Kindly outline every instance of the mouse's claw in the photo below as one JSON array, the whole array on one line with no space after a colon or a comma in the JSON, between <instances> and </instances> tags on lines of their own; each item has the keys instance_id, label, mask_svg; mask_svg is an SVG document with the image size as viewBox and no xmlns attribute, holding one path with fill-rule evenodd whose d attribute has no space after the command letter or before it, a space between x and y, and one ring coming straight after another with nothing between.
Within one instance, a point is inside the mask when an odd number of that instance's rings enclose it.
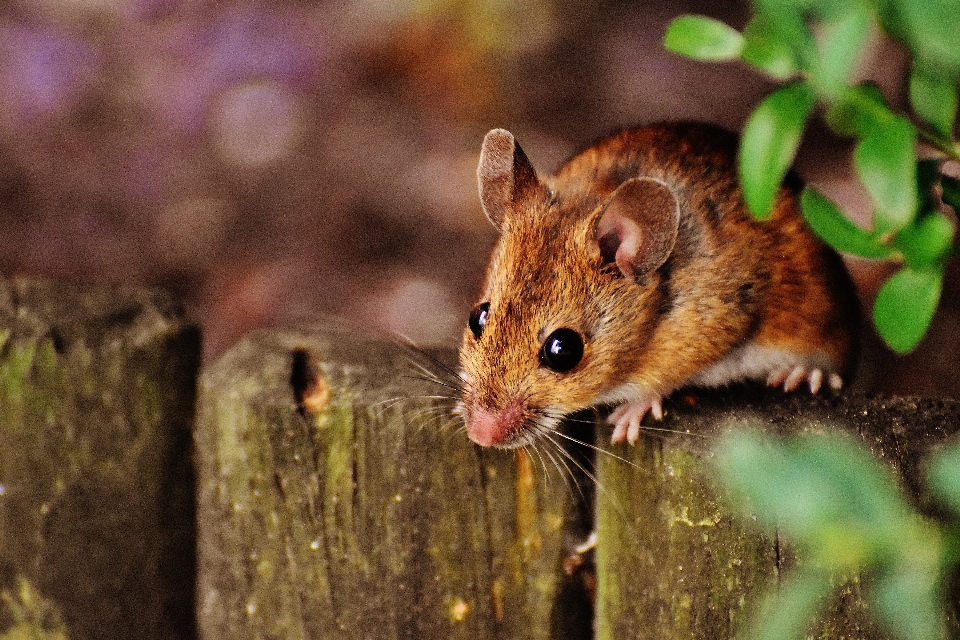
<instances>
[{"instance_id":1,"label":"mouse's claw","mask_svg":"<svg viewBox=\"0 0 960 640\"><path fill-rule=\"evenodd\" d=\"M611 439L612 443L628 442L632 445L636 443L639 439L641 429L640 424L648 412L658 421L663 418L662 398L658 396L647 400L634 401L621 405L614 410L608 418L608 422L614 425L614 429Z\"/></svg>"},{"instance_id":2,"label":"mouse's claw","mask_svg":"<svg viewBox=\"0 0 960 640\"><path fill-rule=\"evenodd\" d=\"M771 372L767 380L767 385L773 387L783 387L784 391L789 392L795 391L803 382L807 382L810 392L814 394L818 393L822 387L825 375L823 370L819 368L808 370L800 364L790 369L782 369ZM829 373L826 377L827 384L832 390L837 391L843 387L843 379L837 373Z\"/></svg>"},{"instance_id":3,"label":"mouse's claw","mask_svg":"<svg viewBox=\"0 0 960 640\"><path fill-rule=\"evenodd\" d=\"M828 384L833 391L838 391L842 389L844 383L842 378L839 374L835 373L830 373L828 377Z\"/></svg>"}]
</instances>

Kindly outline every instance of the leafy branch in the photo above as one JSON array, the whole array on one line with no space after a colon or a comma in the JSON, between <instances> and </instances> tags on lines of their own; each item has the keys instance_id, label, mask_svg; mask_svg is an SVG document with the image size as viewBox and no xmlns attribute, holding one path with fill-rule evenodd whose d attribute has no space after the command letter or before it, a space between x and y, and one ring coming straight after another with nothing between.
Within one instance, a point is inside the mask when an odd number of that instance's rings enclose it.
<instances>
[{"instance_id":1,"label":"leafy branch","mask_svg":"<svg viewBox=\"0 0 960 640\"><path fill-rule=\"evenodd\" d=\"M739 170L746 203L757 218L767 218L781 183L794 158L805 127L818 102L824 107L826 124L838 134L855 138L854 166L873 203L873 228L864 229L851 222L831 200L809 186L801 196L802 213L816 233L837 250L872 259L886 259L900 267L881 287L872 310L875 326L888 345L900 354L914 349L926 332L940 299L946 265L954 253L955 224L941 211L940 201L960 211L960 181L941 172L945 160L960 160L960 145L952 136L958 109L957 82L960 77L960 50L955 35L960 32L960 4L950 0L754 0L754 16L742 33L719 21L703 16L683 16L670 23L664 44L673 51L704 61L741 60L785 84L758 104L744 126L739 157ZM894 112L874 84L848 84L874 26L905 45L913 58L908 91L915 118ZM937 155L931 160L919 160L915 149L921 142Z\"/></svg>"},{"instance_id":2,"label":"leafy branch","mask_svg":"<svg viewBox=\"0 0 960 640\"><path fill-rule=\"evenodd\" d=\"M927 462L927 485L930 493L954 519L943 526L924 517L911 506L888 471L863 448L841 432L820 436L805 435L782 441L746 428L726 434L718 446L716 467L722 483L742 507L770 532L785 534L797 551L798 566L785 580L778 593L768 595L748 636L751 640L784 640L802 638L811 620L828 601L829 594L840 585L835 579L863 574L864 597L875 619L896 637L912 640L932 640L945 637L943 606L946 579L960 565L960 445L940 451Z\"/></svg>"}]
</instances>

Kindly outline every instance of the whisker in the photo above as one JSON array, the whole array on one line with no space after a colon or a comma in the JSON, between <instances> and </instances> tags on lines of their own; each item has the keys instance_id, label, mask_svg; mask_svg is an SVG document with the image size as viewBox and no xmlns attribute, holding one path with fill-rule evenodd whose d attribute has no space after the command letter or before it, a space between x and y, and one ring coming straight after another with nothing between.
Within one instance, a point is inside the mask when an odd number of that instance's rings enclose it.
<instances>
[{"instance_id":1,"label":"whisker","mask_svg":"<svg viewBox=\"0 0 960 640\"><path fill-rule=\"evenodd\" d=\"M578 459L573 453L563 446L551 436L547 437L556 450L562 456L564 466L568 471L571 478L575 479L576 477L569 465L571 464L590 481L601 492L611 500L611 504L617 505L612 495L600 481L594 469L590 468ZM585 501L590 499L577 480L575 485L580 496ZM568 438L573 442L577 442L580 444L587 444L572 438ZM565 436L557 431L556 435Z\"/></svg>"},{"instance_id":2,"label":"whisker","mask_svg":"<svg viewBox=\"0 0 960 640\"><path fill-rule=\"evenodd\" d=\"M574 473L562 456L558 459L556 455L549 449L545 449L544 452L553 464L561 478L568 493L572 495L575 486L577 492L585 501L586 497L582 488L576 478ZM543 441L546 445L551 446L556 449L556 443L551 440L548 436L544 436Z\"/></svg>"},{"instance_id":3,"label":"whisker","mask_svg":"<svg viewBox=\"0 0 960 640\"><path fill-rule=\"evenodd\" d=\"M437 378L425 376L405 375L404 378L418 380L438 385L459 393L463 391L464 387L443 381Z\"/></svg>"},{"instance_id":4,"label":"whisker","mask_svg":"<svg viewBox=\"0 0 960 640\"><path fill-rule=\"evenodd\" d=\"M414 367L422 373L426 374L431 377L439 380L440 378L439 374L435 371L427 367L423 364L412 359L407 360ZM453 380L460 379L460 376L454 372L444 370Z\"/></svg>"},{"instance_id":5,"label":"whisker","mask_svg":"<svg viewBox=\"0 0 960 640\"><path fill-rule=\"evenodd\" d=\"M589 479L596 483L596 478L593 471L576 458L576 456L559 442L556 438L557 435L565 438L569 441L580 445L585 444L577 439L562 434L558 431L554 431L553 433L544 435L543 438L558 451L563 458L571 463Z\"/></svg>"},{"instance_id":6,"label":"whisker","mask_svg":"<svg viewBox=\"0 0 960 640\"><path fill-rule=\"evenodd\" d=\"M543 456L543 452L536 446L523 447L528 452L532 451L536 456L539 461L540 465L543 470L545 488L549 486L549 473ZM548 458L549 456L549 452L547 452Z\"/></svg>"},{"instance_id":7,"label":"whisker","mask_svg":"<svg viewBox=\"0 0 960 640\"><path fill-rule=\"evenodd\" d=\"M397 343L408 352L425 359L441 370L455 378L459 378L459 372L445 362L416 345L411 339L405 336L398 335ZM418 365L420 364L411 358L412 363Z\"/></svg>"},{"instance_id":8,"label":"whisker","mask_svg":"<svg viewBox=\"0 0 960 640\"><path fill-rule=\"evenodd\" d=\"M375 409L381 409L386 410L409 400L410 398L403 396L397 396L389 398L370 404L370 408Z\"/></svg>"},{"instance_id":9,"label":"whisker","mask_svg":"<svg viewBox=\"0 0 960 640\"><path fill-rule=\"evenodd\" d=\"M543 441L546 446L545 450L548 454L563 482L566 490L569 496L579 495L581 500L585 502L588 501L587 494L589 492L584 490L581 480L569 464L564 453L563 448L553 441L545 437Z\"/></svg>"},{"instance_id":10,"label":"whisker","mask_svg":"<svg viewBox=\"0 0 960 640\"><path fill-rule=\"evenodd\" d=\"M420 363L413 360L408 360L408 363L415 369L421 373L430 377L431 379L442 380L441 376L438 372L427 367ZM447 375L448 378L453 381L460 379L460 375Z\"/></svg>"},{"instance_id":11,"label":"whisker","mask_svg":"<svg viewBox=\"0 0 960 640\"><path fill-rule=\"evenodd\" d=\"M410 400L420 400L443 401L452 404L459 400L457 396L439 395L411 395L404 398Z\"/></svg>"},{"instance_id":12,"label":"whisker","mask_svg":"<svg viewBox=\"0 0 960 640\"><path fill-rule=\"evenodd\" d=\"M438 428L441 430L447 425L453 424L453 421L448 419L448 416L439 413L432 416L427 420L421 423L419 430L421 431L433 425L438 425Z\"/></svg>"},{"instance_id":13,"label":"whisker","mask_svg":"<svg viewBox=\"0 0 960 640\"><path fill-rule=\"evenodd\" d=\"M435 423L443 423L443 421L451 421L452 416L442 407L432 406L434 407L420 407L407 418L406 422L418 424L417 429L418 432Z\"/></svg>"},{"instance_id":14,"label":"whisker","mask_svg":"<svg viewBox=\"0 0 960 640\"><path fill-rule=\"evenodd\" d=\"M668 434L673 434L698 438L705 439L713 439L715 436L711 434L693 433L688 430L686 431L675 429L656 427L641 424L641 431L647 431Z\"/></svg>"},{"instance_id":15,"label":"whisker","mask_svg":"<svg viewBox=\"0 0 960 640\"><path fill-rule=\"evenodd\" d=\"M583 441L579 439L556 430L555 434L560 437L581 446L583 446L595 452L606 455L618 461L639 469L640 467L629 460L597 445Z\"/></svg>"},{"instance_id":16,"label":"whisker","mask_svg":"<svg viewBox=\"0 0 960 640\"><path fill-rule=\"evenodd\" d=\"M626 513L619 503L615 494L608 490L606 486L601 482L595 472L587 468L580 462L564 447L557 446L558 451L582 472L594 485L601 494L608 500L610 505L614 508L619 517L626 518ZM596 451L604 451L579 440L558 432L555 433L569 440L584 446L590 447ZM636 468L640 468L632 463L614 455L614 457L627 463ZM581 491L581 497L588 498Z\"/></svg>"}]
</instances>

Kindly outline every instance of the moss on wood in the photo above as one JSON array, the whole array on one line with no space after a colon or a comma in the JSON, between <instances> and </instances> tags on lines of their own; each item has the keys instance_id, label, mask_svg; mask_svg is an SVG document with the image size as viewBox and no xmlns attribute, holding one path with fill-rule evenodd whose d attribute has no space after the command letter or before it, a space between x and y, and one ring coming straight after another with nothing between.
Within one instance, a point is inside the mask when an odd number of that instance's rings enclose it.
<instances>
[{"instance_id":1,"label":"moss on wood","mask_svg":"<svg viewBox=\"0 0 960 640\"><path fill-rule=\"evenodd\" d=\"M29 593L58 613L43 618L62 620L69 638L193 638L194 510L190 433L199 356L199 334L162 294L126 287L83 287L22 279L0 280L0 590L7 594L6 606L0 601L0 632L17 622L16 594Z\"/></svg>"},{"instance_id":2,"label":"moss on wood","mask_svg":"<svg viewBox=\"0 0 960 640\"><path fill-rule=\"evenodd\" d=\"M858 436L875 456L888 464L920 509L932 514L936 511L922 490L922 463L931 449L947 441L960 425L960 403L906 398L814 397L744 387L677 395L668 406L667 418L634 447L618 446L611 449L619 458L600 456L598 479L606 489L598 503L598 637L602 639L733 638L748 617L760 593L776 586L794 564L786 541L764 536L752 520L729 505L710 474L711 443L721 431L743 422L780 434L839 429ZM885 638L871 623L860 593L862 577L852 576L838 585L837 596L810 630L813 638ZM955 637L959 628L952 613L949 624Z\"/></svg>"},{"instance_id":3,"label":"moss on wood","mask_svg":"<svg viewBox=\"0 0 960 640\"><path fill-rule=\"evenodd\" d=\"M450 405L431 398L437 387L417 381L408 355L398 346L325 333L261 332L251 334L203 374L197 439L200 468L200 620L205 637L258 638L548 638L555 611L571 494L562 482L545 483L541 474L530 483L529 459L513 452L481 451L457 431L449 415ZM293 369L298 377L314 387L305 391L290 384ZM316 369L303 375L304 357L315 363Z\"/></svg>"}]
</instances>

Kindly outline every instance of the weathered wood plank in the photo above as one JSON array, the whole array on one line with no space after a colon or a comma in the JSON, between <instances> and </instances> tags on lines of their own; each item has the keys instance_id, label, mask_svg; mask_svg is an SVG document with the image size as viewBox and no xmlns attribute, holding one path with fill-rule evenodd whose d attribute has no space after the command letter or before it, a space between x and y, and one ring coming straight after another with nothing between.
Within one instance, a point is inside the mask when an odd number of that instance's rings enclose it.
<instances>
[{"instance_id":1,"label":"weathered wood plank","mask_svg":"<svg viewBox=\"0 0 960 640\"><path fill-rule=\"evenodd\" d=\"M782 540L764 538L750 519L739 516L724 500L710 473L710 447L717 434L735 422L748 421L759 428L782 434L840 429L859 436L875 456L888 464L922 510L935 512L922 490L922 463L930 449L945 441L960 428L960 402L854 397L826 398L738 388L714 392L696 392L696 406L685 404L683 394L669 404L666 419L656 427L679 432L648 434L634 447L613 447L612 451L627 461L600 456L598 480L605 487L598 504L597 572L599 580L597 614L598 639L732 638L745 621L759 593L780 583L790 553ZM837 600L811 629L812 638L883 638L870 622L860 595L860 581L857 577L843 587ZM960 628L952 614L949 623L954 638Z\"/></svg>"},{"instance_id":2,"label":"weathered wood plank","mask_svg":"<svg viewBox=\"0 0 960 640\"><path fill-rule=\"evenodd\" d=\"M349 339L326 333L261 332L252 335L204 375L198 440L201 468L201 620L206 637L549 638L589 637L591 611L581 598L563 599L571 590L558 565L582 535L582 497L521 455L476 449L443 418L449 407L423 396L438 389L403 377L412 370L401 349L380 342ZM672 400L666 420L656 427L683 433L650 432L636 447L608 447L616 456L598 455L597 638L729 638L736 635L761 590L776 585L793 560L782 541L765 539L750 519L737 515L714 485L709 472L712 441L731 421L749 420L777 433L838 428L859 435L876 456L888 462L924 510L930 507L919 488L920 464L927 451L955 431L960 405L950 402L788 395L737 387L713 393L697 392L695 407L681 394ZM860 600L860 583L856 578L844 586L832 609L811 632L822 638L879 638ZM315 394L314 413L299 414L289 375L298 349L316 356L329 395Z\"/></svg>"},{"instance_id":3,"label":"weathered wood plank","mask_svg":"<svg viewBox=\"0 0 960 640\"><path fill-rule=\"evenodd\" d=\"M194 489L191 459L191 427L200 349L199 333L160 293L125 287L82 287L23 279L0 279L0 587L9 601L0 600L0 632L19 621L21 631L61 630L71 638L194 638Z\"/></svg>"},{"instance_id":4,"label":"weathered wood plank","mask_svg":"<svg viewBox=\"0 0 960 640\"><path fill-rule=\"evenodd\" d=\"M199 468L199 620L204 638L426 638L463 639L568 637L550 626L564 626L559 594L564 590L560 567L566 538L571 535L571 493L559 479L547 484L522 453L479 450L449 424L448 406L427 397L438 389L408 377L415 372L403 350L395 345L319 332L260 332L252 333L203 374L197 440ZM315 358L317 385L308 411L299 412L290 378L294 362Z\"/></svg>"}]
</instances>

